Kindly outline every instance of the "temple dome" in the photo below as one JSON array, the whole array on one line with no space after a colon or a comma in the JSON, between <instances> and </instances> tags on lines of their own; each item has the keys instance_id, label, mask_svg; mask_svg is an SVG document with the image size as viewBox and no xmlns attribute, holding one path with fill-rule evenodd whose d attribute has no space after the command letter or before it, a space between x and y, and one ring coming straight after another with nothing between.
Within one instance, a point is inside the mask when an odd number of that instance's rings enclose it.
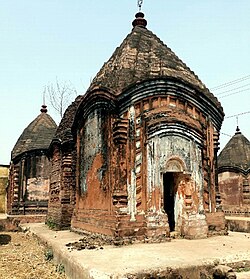
<instances>
[{"instance_id":1,"label":"temple dome","mask_svg":"<svg viewBox=\"0 0 250 279\"><path fill-rule=\"evenodd\" d=\"M217 99L210 92L190 68L177 57L173 51L169 48L154 34L139 22L139 23L133 23L134 27L129 35L124 40L121 45L117 48L109 60L104 64L91 83L89 90L91 90L96 87L103 87L111 89L118 95L122 93L122 91L132 84L150 79L161 78L172 78L183 81L196 88L210 99L217 107L221 108L221 106Z\"/></svg>"},{"instance_id":2,"label":"temple dome","mask_svg":"<svg viewBox=\"0 0 250 279\"><path fill-rule=\"evenodd\" d=\"M26 127L21 135L17 141L12 151L11 158L13 160L18 156L24 153L29 151L42 149L43 150L48 148L57 128L57 126L55 122L52 118L47 112L46 106L42 106L41 113Z\"/></svg>"},{"instance_id":3,"label":"temple dome","mask_svg":"<svg viewBox=\"0 0 250 279\"><path fill-rule=\"evenodd\" d=\"M218 165L219 169L232 168L238 169L239 170L246 171L250 170L250 143L248 139L239 131L238 126L235 134L229 141L221 152L219 156L218 157Z\"/></svg>"}]
</instances>

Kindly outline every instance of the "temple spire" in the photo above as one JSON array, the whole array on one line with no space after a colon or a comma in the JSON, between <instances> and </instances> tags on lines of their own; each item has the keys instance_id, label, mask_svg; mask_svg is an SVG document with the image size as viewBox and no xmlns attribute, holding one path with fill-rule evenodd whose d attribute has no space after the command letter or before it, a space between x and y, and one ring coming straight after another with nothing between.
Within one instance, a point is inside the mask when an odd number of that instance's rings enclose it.
<instances>
[{"instance_id":1,"label":"temple spire","mask_svg":"<svg viewBox=\"0 0 250 279\"><path fill-rule=\"evenodd\" d=\"M45 104L45 91L44 89L43 96L43 104L40 110L42 113L47 113L47 106Z\"/></svg>"},{"instance_id":2,"label":"temple spire","mask_svg":"<svg viewBox=\"0 0 250 279\"><path fill-rule=\"evenodd\" d=\"M234 134L241 134L239 126L237 125L236 129L236 133Z\"/></svg>"},{"instance_id":3,"label":"temple spire","mask_svg":"<svg viewBox=\"0 0 250 279\"><path fill-rule=\"evenodd\" d=\"M234 134L241 134L239 126L238 116L236 116L237 127L236 128L236 133Z\"/></svg>"},{"instance_id":4,"label":"temple spire","mask_svg":"<svg viewBox=\"0 0 250 279\"><path fill-rule=\"evenodd\" d=\"M41 107L40 111L43 113L47 113L47 106L43 104Z\"/></svg>"}]
</instances>

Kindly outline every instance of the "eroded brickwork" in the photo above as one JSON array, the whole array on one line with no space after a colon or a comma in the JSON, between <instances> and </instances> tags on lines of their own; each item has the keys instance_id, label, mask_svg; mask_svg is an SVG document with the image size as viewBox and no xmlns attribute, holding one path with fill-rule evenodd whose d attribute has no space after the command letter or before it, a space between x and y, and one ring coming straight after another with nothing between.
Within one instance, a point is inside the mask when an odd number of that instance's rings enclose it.
<instances>
[{"instance_id":1,"label":"eroded brickwork","mask_svg":"<svg viewBox=\"0 0 250 279\"><path fill-rule=\"evenodd\" d=\"M219 187L221 195L221 201L222 207L226 215L233 216L250 216L250 143L239 130L238 126L235 135L232 137L219 156L218 160L219 170L218 168L219 176L218 178L219 182Z\"/></svg>"},{"instance_id":2,"label":"eroded brickwork","mask_svg":"<svg viewBox=\"0 0 250 279\"><path fill-rule=\"evenodd\" d=\"M223 209L226 215L233 216L246 216L250 217L250 175L245 175L242 173L229 171L231 172L224 172L219 174L219 181L222 203Z\"/></svg>"},{"instance_id":3,"label":"eroded brickwork","mask_svg":"<svg viewBox=\"0 0 250 279\"><path fill-rule=\"evenodd\" d=\"M75 155L76 152L69 148L68 147L66 152L63 148L61 151L59 146L55 145L53 148L53 152L51 160L52 164L51 179L50 183L49 204L47 218L47 222L50 222L58 228L62 229L70 227L71 219L75 203Z\"/></svg>"},{"instance_id":4,"label":"eroded brickwork","mask_svg":"<svg viewBox=\"0 0 250 279\"><path fill-rule=\"evenodd\" d=\"M42 105L41 112L24 130L17 141L12 151L7 194L7 213L11 215L43 215L47 213L49 192L51 164L48 158L48 147L55 133L57 126L53 119L47 114L46 105Z\"/></svg>"},{"instance_id":5,"label":"eroded brickwork","mask_svg":"<svg viewBox=\"0 0 250 279\"><path fill-rule=\"evenodd\" d=\"M217 167L217 157L219 134L224 114L220 103L189 68L166 46L152 33L142 26L136 26L137 22L145 22L142 18L134 23L134 28L93 80L86 94L73 103L62 120L59 129L73 133L66 141L70 141L76 153L76 160L70 164L75 167L75 204L71 224L72 230L86 230L112 236L118 238L156 239L169 236L171 231L187 238L195 238L206 237L211 229L216 233L225 233L225 222L223 214L220 210L221 197L218 186ZM54 175L61 181L64 172L63 163L63 144L64 132L58 136L59 151L52 144L52 166L60 156L60 167L55 165ZM54 219L61 224L64 218L58 209L64 207L61 198L63 191L63 182L59 187L59 206L53 198L53 191L56 183L52 178L50 200L55 213ZM216 214L220 216L218 224L213 225Z\"/></svg>"},{"instance_id":6,"label":"eroded brickwork","mask_svg":"<svg viewBox=\"0 0 250 279\"><path fill-rule=\"evenodd\" d=\"M80 173L77 189L76 207L72 222L73 228L90 230L96 232L122 237L130 236L155 238L164 235L168 235L172 230L188 238L206 237L208 233L208 226L205 213L215 213L217 209L216 204L216 168L214 164L216 152L214 134L218 132L211 119L204 114L205 107L195 106L192 100L188 101L177 96L183 89L177 83L173 94L173 84L171 84L172 93L168 92L168 82L163 86L163 81L148 83L139 85L145 90L138 101L127 103L122 100L119 108L112 108L109 114L92 113L97 119L93 121L79 122L78 135L79 165L78 163L79 173L84 172L84 177ZM88 102L87 98L78 109L83 111ZM152 96L148 94L153 87L159 93ZM84 136L85 124L92 132ZM96 124L105 120L106 124L102 124L102 129ZM81 151L88 146L87 156ZM225 220L221 219L221 227L225 228ZM81 180L87 181L86 186L82 187ZM173 187L171 194L168 187ZM119 114L113 114L119 110ZM104 164L104 155L106 159Z\"/></svg>"},{"instance_id":7,"label":"eroded brickwork","mask_svg":"<svg viewBox=\"0 0 250 279\"><path fill-rule=\"evenodd\" d=\"M67 109L52 141L49 149L50 151L50 160L52 165L49 195L49 201L47 218L46 222L60 229L69 228L71 223L72 214L75 206L76 178L78 176L76 173L76 145L72 137L71 128L75 113L82 96L79 96Z\"/></svg>"},{"instance_id":8,"label":"eroded brickwork","mask_svg":"<svg viewBox=\"0 0 250 279\"><path fill-rule=\"evenodd\" d=\"M49 194L50 172L50 163L46 155L41 150L41 154L38 150L38 152L30 152L29 154L23 155L21 159L16 162L12 162L10 168L10 174L8 190L8 214L14 215L25 214L47 214L48 198Z\"/></svg>"}]
</instances>

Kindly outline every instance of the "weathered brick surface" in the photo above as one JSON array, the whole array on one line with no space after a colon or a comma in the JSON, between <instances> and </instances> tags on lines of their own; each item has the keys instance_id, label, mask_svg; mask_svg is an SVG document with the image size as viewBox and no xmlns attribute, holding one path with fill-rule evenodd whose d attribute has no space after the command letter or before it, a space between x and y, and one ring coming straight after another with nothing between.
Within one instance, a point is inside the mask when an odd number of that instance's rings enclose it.
<instances>
[{"instance_id":1,"label":"weathered brick surface","mask_svg":"<svg viewBox=\"0 0 250 279\"><path fill-rule=\"evenodd\" d=\"M58 228L66 228L70 227L73 210L75 205L76 177L76 148L71 130L76 112L79 104L83 96L78 96L76 99L66 110L50 146L50 153L52 166L51 171L51 178L49 194L49 200L47 222L51 222Z\"/></svg>"},{"instance_id":2,"label":"weathered brick surface","mask_svg":"<svg viewBox=\"0 0 250 279\"><path fill-rule=\"evenodd\" d=\"M63 202L63 198L75 205L71 223L73 229L79 229L111 235L115 237L149 238L168 237L172 229L187 238L206 237L208 233L208 225L205 213L215 213L220 206L220 196L217 181L217 157L219 133L224 114L219 102L184 63L152 33L145 28L136 26L93 80L89 89L83 97L79 97L66 113L60 125L61 129L58 137L51 146L52 154L52 172L50 201L48 218L53 217L60 227L70 215L62 215L64 209L69 213ZM58 187L57 199L53 200L54 187ZM69 134L63 144L61 139L65 131ZM220 217L220 225L224 228L225 220ZM75 156L70 152L77 152ZM60 186L56 186L59 180Z\"/></svg>"},{"instance_id":3,"label":"weathered brick surface","mask_svg":"<svg viewBox=\"0 0 250 279\"><path fill-rule=\"evenodd\" d=\"M53 119L47 114L47 110L45 105L42 105L41 114L36 117L23 132L19 138L12 151L11 163L10 167L9 182L7 192L8 199L7 206L7 210L8 214L20 215L45 214L47 213L50 178L51 164L48 158L48 151L49 145L55 133L57 126Z\"/></svg>"},{"instance_id":4,"label":"weathered brick surface","mask_svg":"<svg viewBox=\"0 0 250 279\"><path fill-rule=\"evenodd\" d=\"M208 228L208 234L210 235L227 234L227 228L226 223L225 216L224 212L213 212L211 213L206 213L206 217Z\"/></svg>"},{"instance_id":5,"label":"weathered brick surface","mask_svg":"<svg viewBox=\"0 0 250 279\"><path fill-rule=\"evenodd\" d=\"M48 199L50 178L50 163L46 155L44 155L43 151L38 151L32 152L32 151L25 154L20 161L18 160L11 163L10 170L10 174L8 190L8 206L7 210L8 214L46 214L47 212Z\"/></svg>"},{"instance_id":6,"label":"weathered brick surface","mask_svg":"<svg viewBox=\"0 0 250 279\"><path fill-rule=\"evenodd\" d=\"M226 215L231 216L250 216L250 143L246 137L240 132L238 126L236 132L236 133L229 141L225 147L221 152L218 158L219 185L222 203L222 207Z\"/></svg>"}]
</instances>

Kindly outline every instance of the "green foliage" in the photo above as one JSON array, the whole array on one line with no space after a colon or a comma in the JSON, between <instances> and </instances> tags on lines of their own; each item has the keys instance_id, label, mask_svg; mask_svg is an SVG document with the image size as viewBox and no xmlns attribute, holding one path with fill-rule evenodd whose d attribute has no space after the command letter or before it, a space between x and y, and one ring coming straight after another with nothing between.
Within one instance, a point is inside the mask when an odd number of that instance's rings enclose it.
<instances>
[{"instance_id":1,"label":"green foliage","mask_svg":"<svg viewBox=\"0 0 250 279\"><path fill-rule=\"evenodd\" d=\"M51 219L47 219L45 223L50 229L54 230L56 227L56 223Z\"/></svg>"},{"instance_id":2,"label":"green foliage","mask_svg":"<svg viewBox=\"0 0 250 279\"><path fill-rule=\"evenodd\" d=\"M45 259L47 261L51 261L53 258L53 252L52 248L48 247L48 249L47 247L44 253Z\"/></svg>"},{"instance_id":3,"label":"green foliage","mask_svg":"<svg viewBox=\"0 0 250 279\"><path fill-rule=\"evenodd\" d=\"M235 271L240 273L241 272L249 272L250 271L250 267L238 267L240 268L236 268Z\"/></svg>"},{"instance_id":4,"label":"green foliage","mask_svg":"<svg viewBox=\"0 0 250 279\"><path fill-rule=\"evenodd\" d=\"M56 270L59 274L63 274L65 272L65 268L63 264L61 263L57 265L57 269Z\"/></svg>"}]
</instances>

